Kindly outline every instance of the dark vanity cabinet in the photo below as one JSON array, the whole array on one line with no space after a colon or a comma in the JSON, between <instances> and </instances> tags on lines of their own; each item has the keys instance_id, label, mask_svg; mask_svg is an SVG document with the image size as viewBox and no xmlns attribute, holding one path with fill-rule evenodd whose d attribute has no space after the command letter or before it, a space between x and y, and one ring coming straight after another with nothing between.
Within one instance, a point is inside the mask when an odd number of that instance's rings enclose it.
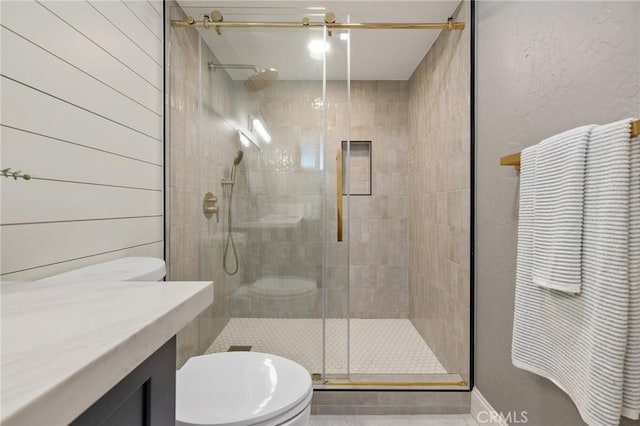
<instances>
[{"instance_id":1,"label":"dark vanity cabinet","mask_svg":"<svg viewBox=\"0 0 640 426\"><path fill-rule=\"evenodd\" d=\"M174 336L77 418L71 424L75 426L175 426L176 337Z\"/></svg>"}]
</instances>

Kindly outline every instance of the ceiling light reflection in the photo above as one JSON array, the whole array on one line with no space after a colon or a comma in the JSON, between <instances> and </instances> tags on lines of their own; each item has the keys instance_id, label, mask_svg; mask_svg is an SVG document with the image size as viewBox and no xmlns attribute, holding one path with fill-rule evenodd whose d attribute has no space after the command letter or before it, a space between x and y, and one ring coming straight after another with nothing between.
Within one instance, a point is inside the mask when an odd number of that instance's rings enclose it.
<instances>
[{"instance_id":1,"label":"ceiling light reflection","mask_svg":"<svg viewBox=\"0 0 640 426\"><path fill-rule=\"evenodd\" d=\"M323 59L325 52L330 52L330 44L322 40L313 40L308 44L308 48L310 53L311 58L318 60Z\"/></svg>"},{"instance_id":2,"label":"ceiling light reflection","mask_svg":"<svg viewBox=\"0 0 640 426\"><path fill-rule=\"evenodd\" d=\"M270 143L272 139L265 126L261 119L257 117L253 117L251 121L252 126L252 130L256 132L266 143Z\"/></svg>"}]
</instances>

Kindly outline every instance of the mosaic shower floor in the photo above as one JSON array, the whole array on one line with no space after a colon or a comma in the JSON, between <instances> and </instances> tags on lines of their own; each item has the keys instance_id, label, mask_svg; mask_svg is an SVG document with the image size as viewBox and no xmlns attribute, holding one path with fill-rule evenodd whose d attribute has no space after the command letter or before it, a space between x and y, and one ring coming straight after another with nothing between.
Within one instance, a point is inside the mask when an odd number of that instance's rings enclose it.
<instances>
[{"instance_id":1,"label":"mosaic shower floor","mask_svg":"<svg viewBox=\"0 0 640 426\"><path fill-rule=\"evenodd\" d=\"M394 375L417 374L447 374L446 370L408 319L350 319L350 358L351 374L390 374ZM220 334L205 353L210 353L227 351L231 345L252 345L252 351L276 354L293 360L304 366L311 373L318 373L322 371L322 319L240 318L232 318ZM343 319L327 319L327 374L345 374L347 370L347 321Z\"/></svg>"}]
</instances>

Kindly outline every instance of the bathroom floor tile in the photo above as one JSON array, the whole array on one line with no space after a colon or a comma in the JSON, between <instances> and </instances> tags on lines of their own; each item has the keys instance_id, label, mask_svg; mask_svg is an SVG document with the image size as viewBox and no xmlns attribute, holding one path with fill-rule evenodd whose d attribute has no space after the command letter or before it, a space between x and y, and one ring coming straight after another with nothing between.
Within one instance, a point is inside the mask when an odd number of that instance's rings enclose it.
<instances>
[{"instance_id":1,"label":"bathroom floor tile","mask_svg":"<svg viewBox=\"0 0 640 426\"><path fill-rule=\"evenodd\" d=\"M351 415L311 415L309 426L356 426L355 416Z\"/></svg>"},{"instance_id":2,"label":"bathroom floor tile","mask_svg":"<svg viewBox=\"0 0 640 426\"><path fill-rule=\"evenodd\" d=\"M362 415L312 415L309 426L477 426L477 424L471 415Z\"/></svg>"},{"instance_id":3,"label":"bathroom floor tile","mask_svg":"<svg viewBox=\"0 0 640 426\"><path fill-rule=\"evenodd\" d=\"M351 319L348 326L346 319L327 319L326 338L326 374L347 374L347 362L351 374L445 374L448 373L408 319ZM323 328L321 319L240 318L232 318L224 329L205 353L223 352L233 345L252 345L252 351L276 354L293 360L304 366L311 373L322 373L323 355Z\"/></svg>"},{"instance_id":4,"label":"bathroom floor tile","mask_svg":"<svg viewBox=\"0 0 640 426\"><path fill-rule=\"evenodd\" d=\"M356 421L355 426L476 426L477 424L471 415L390 415L388 416L355 416Z\"/></svg>"}]
</instances>

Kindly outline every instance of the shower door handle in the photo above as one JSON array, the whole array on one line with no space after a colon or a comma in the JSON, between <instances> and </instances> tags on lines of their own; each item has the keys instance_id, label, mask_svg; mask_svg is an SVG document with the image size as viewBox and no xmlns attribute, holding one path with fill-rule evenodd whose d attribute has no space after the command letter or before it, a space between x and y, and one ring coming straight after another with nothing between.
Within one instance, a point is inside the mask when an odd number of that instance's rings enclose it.
<instances>
[{"instance_id":1,"label":"shower door handle","mask_svg":"<svg viewBox=\"0 0 640 426\"><path fill-rule=\"evenodd\" d=\"M343 217L342 215L343 211L342 206L343 208L343 161L342 150L338 148L336 157L337 177L337 186L336 190L337 194L337 241L339 242L343 241Z\"/></svg>"}]
</instances>

